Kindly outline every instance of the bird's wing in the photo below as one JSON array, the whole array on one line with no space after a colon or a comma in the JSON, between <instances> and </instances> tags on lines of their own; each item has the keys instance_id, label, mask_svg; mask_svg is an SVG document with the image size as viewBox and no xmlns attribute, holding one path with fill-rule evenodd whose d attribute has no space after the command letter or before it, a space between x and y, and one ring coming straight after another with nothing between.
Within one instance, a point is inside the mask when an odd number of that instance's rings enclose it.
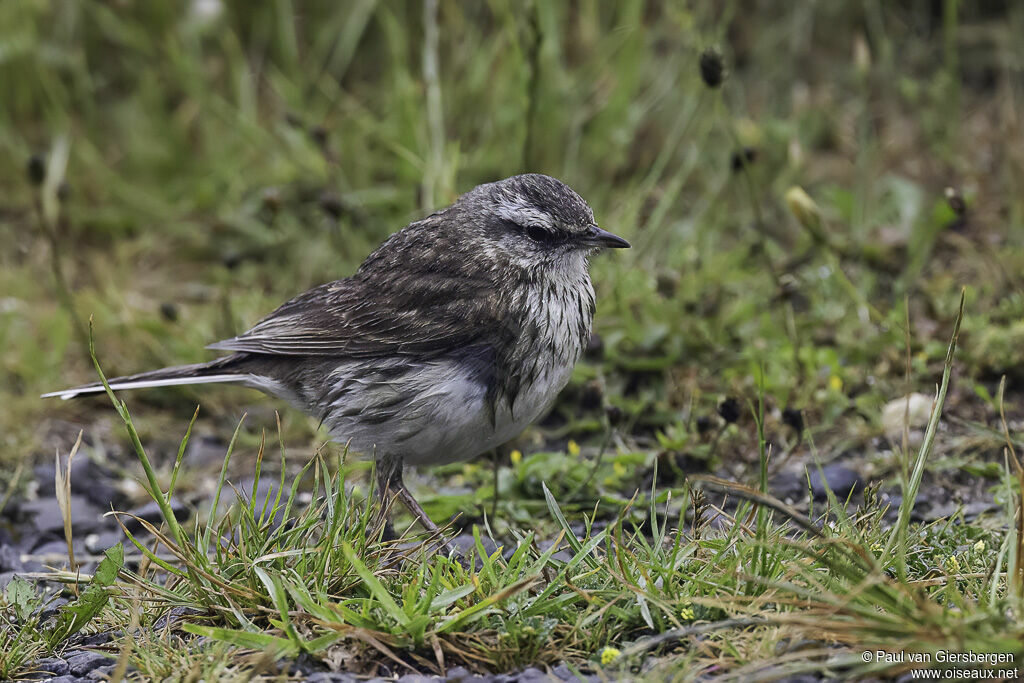
<instances>
[{"instance_id":1,"label":"bird's wing","mask_svg":"<svg viewBox=\"0 0 1024 683\"><path fill-rule=\"evenodd\" d=\"M519 323L514 316L502 315L498 302L490 298L491 287L481 287L470 278L427 277L422 273L399 276L384 285L351 278L321 285L287 302L242 335L210 345L211 349L282 355L338 356L361 358L395 355L427 355L485 343L500 343L501 337L518 335Z\"/></svg>"}]
</instances>

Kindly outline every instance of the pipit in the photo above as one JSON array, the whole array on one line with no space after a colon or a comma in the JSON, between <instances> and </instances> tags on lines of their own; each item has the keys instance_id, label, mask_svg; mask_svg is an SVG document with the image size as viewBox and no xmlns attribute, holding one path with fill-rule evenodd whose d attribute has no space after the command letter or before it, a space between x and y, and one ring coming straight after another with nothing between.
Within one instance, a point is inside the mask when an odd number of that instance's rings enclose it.
<instances>
[{"instance_id":1,"label":"pipit","mask_svg":"<svg viewBox=\"0 0 1024 683\"><path fill-rule=\"evenodd\" d=\"M403 483L402 467L440 464L470 459L511 439L544 414L566 383L590 336L596 301L588 271L590 255L604 247L627 248L629 242L597 226L589 204L565 184L545 175L525 174L473 188L450 206L399 230L368 256L353 276L318 286L290 300L241 335L207 347L233 353L205 363L165 368L109 380L112 390L210 383L237 383L281 398L321 420L334 440L376 458L377 491L387 502L395 495L431 533L439 531ZM104 391L100 383L46 394L66 399Z\"/></svg>"}]
</instances>

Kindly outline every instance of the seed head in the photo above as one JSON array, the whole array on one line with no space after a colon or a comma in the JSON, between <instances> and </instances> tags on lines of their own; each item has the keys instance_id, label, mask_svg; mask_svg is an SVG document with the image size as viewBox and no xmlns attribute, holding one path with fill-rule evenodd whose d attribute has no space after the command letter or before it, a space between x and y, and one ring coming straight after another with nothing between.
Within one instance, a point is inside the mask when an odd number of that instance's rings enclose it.
<instances>
[{"instance_id":1,"label":"seed head","mask_svg":"<svg viewBox=\"0 0 1024 683\"><path fill-rule=\"evenodd\" d=\"M581 407L587 410L594 410L600 408L603 402L604 392L600 381L596 379L587 382L583 388L581 398Z\"/></svg>"},{"instance_id":2,"label":"seed head","mask_svg":"<svg viewBox=\"0 0 1024 683\"><path fill-rule=\"evenodd\" d=\"M741 413L740 403L734 397L727 397L718 405L718 413L726 423L733 423L737 422Z\"/></svg>"},{"instance_id":3,"label":"seed head","mask_svg":"<svg viewBox=\"0 0 1024 683\"><path fill-rule=\"evenodd\" d=\"M715 47L709 47L702 52L699 62L700 71L702 79L709 88L716 88L720 87L724 80L725 74L724 60L720 51Z\"/></svg>"},{"instance_id":4,"label":"seed head","mask_svg":"<svg viewBox=\"0 0 1024 683\"><path fill-rule=\"evenodd\" d=\"M757 148L746 146L739 150L733 152L730 162L731 170L735 173L752 164L757 159Z\"/></svg>"},{"instance_id":5,"label":"seed head","mask_svg":"<svg viewBox=\"0 0 1024 683\"><path fill-rule=\"evenodd\" d=\"M707 433L712 427L712 421L710 417L705 415L697 417L695 424L698 434L702 435Z\"/></svg>"},{"instance_id":6,"label":"seed head","mask_svg":"<svg viewBox=\"0 0 1024 683\"><path fill-rule=\"evenodd\" d=\"M329 191L325 191L320 195L319 202L320 209L329 216L337 221L345 212L345 206L342 199L335 193Z\"/></svg>"},{"instance_id":7,"label":"seed head","mask_svg":"<svg viewBox=\"0 0 1024 683\"><path fill-rule=\"evenodd\" d=\"M622 423L625 417L623 410L619 406L610 404L605 409L605 413L607 417L608 421L611 426L616 426Z\"/></svg>"},{"instance_id":8,"label":"seed head","mask_svg":"<svg viewBox=\"0 0 1024 683\"><path fill-rule=\"evenodd\" d=\"M802 413L799 409L787 408L782 413L782 419L783 423L789 426L798 433L802 433L804 428L804 421Z\"/></svg>"},{"instance_id":9,"label":"seed head","mask_svg":"<svg viewBox=\"0 0 1024 683\"><path fill-rule=\"evenodd\" d=\"M967 207L965 200L961 193L953 187L947 187L944 192L947 203L949 207L957 217L962 217L966 213Z\"/></svg>"},{"instance_id":10,"label":"seed head","mask_svg":"<svg viewBox=\"0 0 1024 683\"><path fill-rule=\"evenodd\" d=\"M179 315L177 307L172 302L162 302L159 307L160 314L167 322L174 322L178 320Z\"/></svg>"},{"instance_id":11,"label":"seed head","mask_svg":"<svg viewBox=\"0 0 1024 683\"><path fill-rule=\"evenodd\" d=\"M32 184L37 186L42 185L46 177L46 161L43 155L39 153L34 153L29 158L26 165L26 171L29 179Z\"/></svg>"}]
</instances>

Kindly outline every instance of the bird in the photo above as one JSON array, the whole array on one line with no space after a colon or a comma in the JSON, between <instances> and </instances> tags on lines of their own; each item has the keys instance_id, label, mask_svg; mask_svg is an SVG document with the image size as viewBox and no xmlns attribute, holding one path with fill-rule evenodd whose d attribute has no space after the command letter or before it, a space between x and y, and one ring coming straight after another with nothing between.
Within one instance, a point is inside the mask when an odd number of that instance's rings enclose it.
<instances>
[{"instance_id":1,"label":"bird","mask_svg":"<svg viewBox=\"0 0 1024 683\"><path fill-rule=\"evenodd\" d=\"M397 498L429 533L441 533L404 484L403 468L466 461L507 442L545 414L568 381L589 340L595 311L595 294L589 273L590 257L605 248L630 248L626 240L599 227L589 204L565 183L546 175L530 173L478 185L442 209L395 232L365 259L354 275L317 286L287 301L244 333L206 347L229 354L204 363L174 366L108 380L113 391L180 385L227 383L253 388L282 399L320 420L334 440L375 459L376 492L385 504ZM42 395L67 399L106 391L100 381Z\"/></svg>"}]
</instances>

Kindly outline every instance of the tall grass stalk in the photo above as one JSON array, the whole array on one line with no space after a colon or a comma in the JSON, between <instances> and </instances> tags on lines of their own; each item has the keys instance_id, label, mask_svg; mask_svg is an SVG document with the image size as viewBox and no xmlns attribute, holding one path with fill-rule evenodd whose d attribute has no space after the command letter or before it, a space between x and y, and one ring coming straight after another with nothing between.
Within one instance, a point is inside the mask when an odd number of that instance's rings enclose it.
<instances>
[{"instance_id":1,"label":"tall grass stalk","mask_svg":"<svg viewBox=\"0 0 1024 683\"><path fill-rule=\"evenodd\" d=\"M927 425L924 438L911 471L910 479L905 483L896 523L891 532L887 543L882 556L888 556L895 550L898 576L905 581L907 575L906 558L907 533L913 508L915 504L928 458L932 450L953 367L953 362L963 316L966 290L962 289L957 316L955 320L953 332L947 349L942 377Z\"/></svg>"}]
</instances>

